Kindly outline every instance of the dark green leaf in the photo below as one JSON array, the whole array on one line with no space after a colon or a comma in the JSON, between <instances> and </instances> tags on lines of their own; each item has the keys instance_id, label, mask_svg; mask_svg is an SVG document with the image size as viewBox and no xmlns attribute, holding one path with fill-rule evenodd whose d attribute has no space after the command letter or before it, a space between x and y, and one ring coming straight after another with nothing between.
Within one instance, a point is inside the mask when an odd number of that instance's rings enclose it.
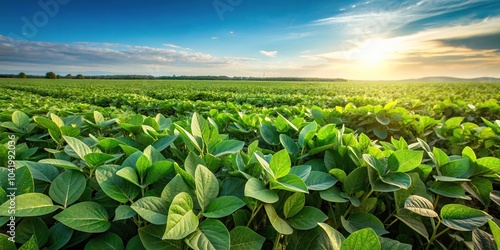
<instances>
[{"instance_id":1,"label":"dark green leaf","mask_svg":"<svg viewBox=\"0 0 500 250\"><path fill-rule=\"evenodd\" d=\"M235 250L247 250L262 249L263 243L264 245L265 238L251 230L250 228L242 226L238 226L230 231L230 249Z\"/></svg>"},{"instance_id":2,"label":"dark green leaf","mask_svg":"<svg viewBox=\"0 0 500 250\"><path fill-rule=\"evenodd\" d=\"M340 250L381 250L381 244L379 238L373 229L369 228L365 228L354 232L345 239L342 244Z\"/></svg>"},{"instance_id":3,"label":"dark green leaf","mask_svg":"<svg viewBox=\"0 0 500 250\"><path fill-rule=\"evenodd\" d=\"M107 231L112 224L108 221L108 214L105 208L98 203L89 201L75 204L64 210L53 217L55 219L67 226L76 230L89 233L99 233Z\"/></svg>"}]
</instances>

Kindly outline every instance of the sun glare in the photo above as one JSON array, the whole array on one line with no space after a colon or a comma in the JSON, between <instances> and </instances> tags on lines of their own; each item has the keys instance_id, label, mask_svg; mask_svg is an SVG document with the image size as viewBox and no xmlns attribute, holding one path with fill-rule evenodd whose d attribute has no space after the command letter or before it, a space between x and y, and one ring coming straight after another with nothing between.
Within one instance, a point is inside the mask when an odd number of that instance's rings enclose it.
<instances>
[{"instance_id":1,"label":"sun glare","mask_svg":"<svg viewBox=\"0 0 500 250\"><path fill-rule=\"evenodd\" d=\"M354 58L359 61L365 66L373 69L376 68L382 67L384 63L389 57L391 52L394 48L391 47L391 43L386 40L380 40L371 40L367 42L362 46L358 50Z\"/></svg>"}]
</instances>

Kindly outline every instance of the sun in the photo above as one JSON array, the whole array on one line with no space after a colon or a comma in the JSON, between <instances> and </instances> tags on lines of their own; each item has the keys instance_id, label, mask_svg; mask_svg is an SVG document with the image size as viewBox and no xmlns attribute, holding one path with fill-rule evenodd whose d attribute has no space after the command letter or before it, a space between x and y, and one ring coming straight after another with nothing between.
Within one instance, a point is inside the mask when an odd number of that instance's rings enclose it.
<instances>
[{"instance_id":1,"label":"sun","mask_svg":"<svg viewBox=\"0 0 500 250\"><path fill-rule=\"evenodd\" d=\"M356 54L354 58L360 62L365 66L372 68L377 68L383 66L384 62L388 59L391 52L394 49L389 42L382 40L369 40L358 49Z\"/></svg>"}]
</instances>

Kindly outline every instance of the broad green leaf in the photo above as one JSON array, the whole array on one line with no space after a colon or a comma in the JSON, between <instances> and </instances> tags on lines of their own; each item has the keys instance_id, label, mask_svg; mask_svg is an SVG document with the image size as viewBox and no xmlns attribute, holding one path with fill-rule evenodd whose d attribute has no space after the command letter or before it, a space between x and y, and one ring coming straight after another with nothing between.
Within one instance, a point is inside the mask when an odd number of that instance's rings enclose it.
<instances>
[{"instance_id":1,"label":"broad green leaf","mask_svg":"<svg viewBox=\"0 0 500 250\"><path fill-rule=\"evenodd\" d=\"M331 202L338 203L344 203L349 201L349 200L340 194L342 193L336 186L332 186L332 187L326 190L320 192L320 197L324 200Z\"/></svg>"},{"instance_id":2,"label":"broad green leaf","mask_svg":"<svg viewBox=\"0 0 500 250\"><path fill-rule=\"evenodd\" d=\"M56 202L60 204L65 208L73 203L78 200L83 193L86 187L86 178L81 172L73 170L66 170L54 179L50 186L49 193L50 197Z\"/></svg>"},{"instance_id":3,"label":"broad green leaf","mask_svg":"<svg viewBox=\"0 0 500 250\"><path fill-rule=\"evenodd\" d=\"M489 179L480 177L474 177L471 181L463 184L462 185L463 188L477 199L486 206L488 206L491 200L490 195L493 190L493 185L491 181Z\"/></svg>"},{"instance_id":4,"label":"broad green leaf","mask_svg":"<svg viewBox=\"0 0 500 250\"><path fill-rule=\"evenodd\" d=\"M285 218L289 218L295 215L299 212L301 211L305 204L305 195L302 193L297 193L299 192L292 194L291 196L287 198L283 206L283 212L285 216Z\"/></svg>"},{"instance_id":5,"label":"broad green leaf","mask_svg":"<svg viewBox=\"0 0 500 250\"><path fill-rule=\"evenodd\" d=\"M379 238L373 229L369 228L366 228L359 230L352 233L343 241L340 250L381 250L381 244Z\"/></svg>"},{"instance_id":6,"label":"broad green leaf","mask_svg":"<svg viewBox=\"0 0 500 250\"><path fill-rule=\"evenodd\" d=\"M12 122L19 128L26 128L29 124L30 122L30 118L24 113L20 111L14 111L12 115Z\"/></svg>"},{"instance_id":7,"label":"broad green leaf","mask_svg":"<svg viewBox=\"0 0 500 250\"><path fill-rule=\"evenodd\" d=\"M121 205L115 208L115 215L113 221L129 219L130 218L137 214L137 212L128 205Z\"/></svg>"},{"instance_id":8,"label":"broad green leaf","mask_svg":"<svg viewBox=\"0 0 500 250\"><path fill-rule=\"evenodd\" d=\"M57 159L43 159L38 162L40 163L49 164L54 166L59 167L66 169L75 170L80 171L80 168L78 166L71 162L63 160Z\"/></svg>"},{"instance_id":9,"label":"broad green leaf","mask_svg":"<svg viewBox=\"0 0 500 250\"><path fill-rule=\"evenodd\" d=\"M292 167L289 173L290 174L296 175L298 176L305 182L311 173L312 167L308 165L298 165L300 166L296 166Z\"/></svg>"},{"instance_id":10,"label":"broad green leaf","mask_svg":"<svg viewBox=\"0 0 500 250\"><path fill-rule=\"evenodd\" d=\"M139 194L140 188L119 176L115 174L125 166L111 165L102 165L97 168L96 173L96 179L99 185L106 194L111 198L119 202L124 203L129 201L133 201Z\"/></svg>"},{"instance_id":11,"label":"broad green leaf","mask_svg":"<svg viewBox=\"0 0 500 250\"><path fill-rule=\"evenodd\" d=\"M195 171L196 196L200 205L203 211L218 195L219 191L219 185L217 179L213 173L209 169L202 165L198 165L197 169Z\"/></svg>"},{"instance_id":12,"label":"broad green leaf","mask_svg":"<svg viewBox=\"0 0 500 250\"><path fill-rule=\"evenodd\" d=\"M116 158L115 156L103 153L96 152L94 153L89 153L84 156L84 158L85 162L91 166L97 166L105 163L111 160Z\"/></svg>"},{"instance_id":13,"label":"broad green leaf","mask_svg":"<svg viewBox=\"0 0 500 250\"><path fill-rule=\"evenodd\" d=\"M465 190L458 184L450 182L434 182L428 189L435 193L446 197L452 198L456 198L468 200L471 200L471 198L465 195Z\"/></svg>"},{"instance_id":14,"label":"broad green leaf","mask_svg":"<svg viewBox=\"0 0 500 250\"><path fill-rule=\"evenodd\" d=\"M399 241L387 238L381 237L380 236L381 248L381 249L386 250L410 250L412 249L412 245L399 242Z\"/></svg>"},{"instance_id":15,"label":"broad green leaf","mask_svg":"<svg viewBox=\"0 0 500 250\"><path fill-rule=\"evenodd\" d=\"M109 250L123 250L124 248L123 240L117 235L115 233L107 232L103 234L102 234L97 237L90 240L85 246L84 250Z\"/></svg>"},{"instance_id":16,"label":"broad green leaf","mask_svg":"<svg viewBox=\"0 0 500 250\"><path fill-rule=\"evenodd\" d=\"M309 230L317 226L319 222L323 222L328 219L328 216L327 216L320 210L314 207L309 206L305 206L302 210L300 210L297 214L286 220L290 226L291 226L296 229L301 230Z\"/></svg>"},{"instance_id":17,"label":"broad green leaf","mask_svg":"<svg viewBox=\"0 0 500 250\"><path fill-rule=\"evenodd\" d=\"M243 226L237 226L230 231L230 250L248 250L261 249L265 241L264 237L256 233L251 229L247 227Z\"/></svg>"},{"instance_id":18,"label":"broad green leaf","mask_svg":"<svg viewBox=\"0 0 500 250\"><path fill-rule=\"evenodd\" d=\"M423 197L416 195L410 195L406 200L404 206L404 208L422 216L429 217L438 217L438 215L434 210L433 204L427 199Z\"/></svg>"},{"instance_id":19,"label":"broad green leaf","mask_svg":"<svg viewBox=\"0 0 500 250\"><path fill-rule=\"evenodd\" d=\"M305 183L307 186L309 190L311 190L320 191L325 190L331 187L337 183L337 179L328 173L323 172L319 171L311 171L311 172L308 178Z\"/></svg>"},{"instance_id":20,"label":"broad green leaf","mask_svg":"<svg viewBox=\"0 0 500 250\"><path fill-rule=\"evenodd\" d=\"M345 239L345 237L338 231L327 224L323 223L318 223L319 226L324 230L327 235L330 242L330 244L333 248L333 250L340 250L342 243Z\"/></svg>"},{"instance_id":21,"label":"broad green leaf","mask_svg":"<svg viewBox=\"0 0 500 250\"><path fill-rule=\"evenodd\" d=\"M257 159L260 164L260 165L267 174L269 177L274 178L275 174L271 168L270 169L270 164L263 158L258 154L256 153L254 153L255 158Z\"/></svg>"},{"instance_id":22,"label":"broad green leaf","mask_svg":"<svg viewBox=\"0 0 500 250\"><path fill-rule=\"evenodd\" d=\"M50 197L44 194L40 193L25 193L15 197L15 211L11 208L10 208L10 200L7 201L0 206L0 216L6 216L10 217L15 212L16 217L32 217L44 215L49 214L57 210L59 206L53 205L52 201Z\"/></svg>"},{"instance_id":23,"label":"broad green leaf","mask_svg":"<svg viewBox=\"0 0 500 250\"><path fill-rule=\"evenodd\" d=\"M148 170L145 183L142 185L149 185L154 183L160 180L166 175L174 169L174 165L171 161L165 160L163 161L158 161L153 164Z\"/></svg>"},{"instance_id":24,"label":"broad green leaf","mask_svg":"<svg viewBox=\"0 0 500 250\"><path fill-rule=\"evenodd\" d=\"M30 193L34 191L35 185L34 187L34 182L30 169L27 167L19 167L14 171L15 177L15 182L16 194L18 195L26 193Z\"/></svg>"},{"instance_id":25,"label":"broad green leaf","mask_svg":"<svg viewBox=\"0 0 500 250\"><path fill-rule=\"evenodd\" d=\"M407 189L411 186L411 179L409 175L405 173L399 172L389 172L384 176L380 177L381 181L388 184L396 186L400 188Z\"/></svg>"},{"instance_id":26,"label":"broad green leaf","mask_svg":"<svg viewBox=\"0 0 500 250\"><path fill-rule=\"evenodd\" d=\"M73 234L74 230L68 227L61 223L55 223L49 230L49 237L47 242L45 246L49 249L59 249L66 245L70 240Z\"/></svg>"},{"instance_id":27,"label":"broad green leaf","mask_svg":"<svg viewBox=\"0 0 500 250\"><path fill-rule=\"evenodd\" d=\"M476 155L472 148L471 148L468 146L466 147L462 150L462 156L465 157L469 158L471 161L475 162L477 159Z\"/></svg>"},{"instance_id":28,"label":"broad green leaf","mask_svg":"<svg viewBox=\"0 0 500 250\"><path fill-rule=\"evenodd\" d=\"M157 197L149 196L151 197L144 197L140 199L133 203L130 207L135 211L143 218L152 224L158 225L162 225L166 224L168 211L170 204L164 199Z\"/></svg>"},{"instance_id":29,"label":"broad green leaf","mask_svg":"<svg viewBox=\"0 0 500 250\"><path fill-rule=\"evenodd\" d=\"M295 230L293 234L287 237L285 242L287 250L294 250L315 249L320 249L331 250L334 248L328 244L330 241L325 231L318 227L316 227L310 230L302 231Z\"/></svg>"},{"instance_id":30,"label":"broad green leaf","mask_svg":"<svg viewBox=\"0 0 500 250\"><path fill-rule=\"evenodd\" d=\"M347 176L344 170L336 168L332 168L334 169L329 170L329 173L335 177L336 179L342 183L344 183Z\"/></svg>"},{"instance_id":31,"label":"broad green leaf","mask_svg":"<svg viewBox=\"0 0 500 250\"><path fill-rule=\"evenodd\" d=\"M361 191L367 187L367 183L368 177L367 168L363 167L359 167L355 169L346 177L346 178L344 182L344 191L349 194L352 194Z\"/></svg>"},{"instance_id":32,"label":"broad green leaf","mask_svg":"<svg viewBox=\"0 0 500 250\"><path fill-rule=\"evenodd\" d=\"M441 174L445 176L452 177L465 177L462 175L466 174L469 169L469 159L465 158L463 158L457 160L451 161L447 163L440 167Z\"/></svg>"},{"instance_id":33,"label":"broad green leaf","mask_svg":"<svg viewBox=\"0 0 500 250\"><path fill-rule=\"evenodd\" d=\"M301 148L304 148L307 144L309 140L313 138L316 133L317 127L317 123L315 122L313 122L309 124L302 129L299 134L298 142Z\"/></svg>"},{"instance_id":34,"label":"broad green leaf","mask_svg":"<svg viewBox=\"0 0 500 250\"><path fill-rule=\"evenodd\" d=\"M193 202L191 196L188 194L183 192L176 195L173 200L169 210L167 218L166 229L161 239L168 240L179 240L184 238L195 231L198 227L199 223L198 218L193 211Z\"/></svg>"},{"instance_id":35,"label":"broad green leaf","mask_svg":"<svg viewBox=\"0 0 500 250\"><path fill-rule=\"evenodd\" d=\"M429 240L429 235L427 230L425 226L420 219L420 218L417 219L403 213L397 213L396 217L413 230L424 237L425 239Z\"/></svg>"},{"instance_id":36,"label":"broad green leaf","mask_svg":"<svg viewBox=\"0 0 500 250\"><path fill-rule=\"evenodd\" d=\"M37 243L36 242L36 238L33 234L30 239L23 244L18 250L38 250L39 248Z\"/></svg>"},{"instance_id":37,"label":"broad green leaf","mask_svg":"<svg viewBox=\"0 0 500 250\"><path fill-rule=\"evenodd\" d=\"M146 249L141 241L140 236L138 235L136 235L129 239L126 245L125 250L146 250Z\"/></svg>"},{"instance_id":38,"label":"broad green leaf","mask_svg":"<svg viewBox=\"0 0 500 250\"><path fill-rule=\"evenodd\" d=\"M500 228L493 220L489 219L488 221L489 227L492 233L493 237L494 238L497 249L500 249Z\"/></svg>"},{"instance_id":39,"label":"broad green leaf","mask_svg":"<svg viewBox=\"0 0 500 250\"><path fill-rule=\"evenodd\" d=\"M381 123L380 124L385 126L389 124L390 123L390 119L389 118L384 116L380 114L378 114L374 117L376 117L377 122Z\"/></svg>"},{"instance_id":40,"label":"broad green leaf","mask_svg":"<svg viewBox=\"0 0 500 250\"><path fill-rule=\"evenodd\" d=\"M106 210L103 206L98 203L90 201L77 203L71 206L54 216L53 218L67 226L73 229L84 232L91 233L99 233L107 231L110 228L111 224L108 220L108 214Z\"/></svg>"},{"instance_id":41,"label":"broad green leaf","mask_svg":"<svg viewBox=\"0 0 500 250\"><path fill-rule=\"evenodd\" d=\"M178 137L177 133L176 135L168 136L164 136L160 138L152 144L153 147L159 151L162 151L172 144Z\"/></svg>"},{"instance_id":42,"label":"broad green leaf","mask_svg":"<svg viewBox=\"0 0 500 250\"><path fill-rule=\"evenodd\" d=\"M17 248L14 242L10 240L9 239L10 236L5 235L0 233L0 245L1 245L3 250L17 250Z\"/></svg>"},{"instance_id":43,"label":"broad green leaf","mask_svg":"<svg viewBox=\"0 0 500 250\"><path fill-rule=\"evenodd\" d=\"M162 192L160 197L165 199L169 202L171 203L176 195L182 192L184 192L190 194L190 196L195 197L195 195L191 188L186 184L182 177L178 174L166 185Z\"/></svg>"},{"instance_id":44,"label":"broad green leaf","mask_svg":"<svg viewBox=\"0 0 500 250\"><path fill-rule=\"evenodd\" d=\"M468 206L457 204L446 204L441 210L440 215L442 219L442 223L448 227L455 230L462 231L471 231L480 227L484 225L488 221L488 217L485 213L480 210L472 208Z\"/></svg>"},{"instance_id":45,"label":"broad green leaf","mask_svg":"<svg viewBox=\"0 0 500 250\"><path fill-rule=\"evenodd\" d=\"M423 151L402 150L398 150L389 156L388 163L389 169L393 171L402 172L408 172L416 168L421 164L423 156Z\"/></svg>"},{"instance_id":46,"label":"broad green leaf","mask_svg":"<svg viewBox=\"0 0 500 250\"><path fill-rule=\"evenodd\" d=\"M496 247L495 243L492 236L484 231L479 229L475 229L472 233L472 238L474 249L481 250L486 250L495 249Z\"/></svg>"},{"instance_id":47,"label":"broad green leaf","mask_svg":"<svg viewBox=\"0 0 500 250\"><path fill-rule=\"evenodd\" d=\"M479 174L488 175L496 174L500 175L500 160L499 158L491 157L483 157L476 160L477 166L478 169L475 174Z\"/></svg>"},{"instance_id":48,"label":"broad green leaf","mask_svg":"<svg viewBox=\"0 0 500 250\"><path fill-rule=\"evenodd\" d=\"M376 170L379 176L384 176L387 172L388 170L386 165L381 163L378 159L371 155L367 154L363 154L363 158L367 164L375 170Z\"/></svg>"},{"instance_id":49,"label":"broad green leaf","mask_svg":"<svg viewBox=\"0 0 500 250\"><path fill-rule=\"evenodd\" d=\"M38 245L42 246L46 244L48 240L49 236L49 232L47 226L43 220L39 218L35 217L23 218L20 223L16 225L15 234L15 241L18 243L23 243L27 242L34 236L35 241Z\"/></svg>"},{"instance_id":50,"label":"broad green leaf","mask_svg":"<svg viewBox=\"0 0 500 250\"><path fill-rule=\"evenodd\" d=\"M193 135L192 135L179 125L178 124L174 124L176 129L178 130L181 135L181 136L186 144L189 148L194 150L195 148L197 151L198 152L202 152L202 148L203 146L197 141Z\"/></svg>"},{"instance_id":51,"label":"broad green leaf","mask_svg":"<svg viewBox=\"0 0 500 250\"><path fill-rule=\"evenodd\" d=\"M193 176L183 169L175 162L174 163L174 169L176 173L180 175L183 179L191 188L195 189L196 186L194 176Z\"/></svg>"},{"instance_id":52,"label":"broad green leaf","mask_svg":"<svg viewBox=\"0 0 500 250\"><path fill-rule=\"evenodd\" d=\"M122 168L116 172L116 176L117 175L121 177L133 184L139 187L141 187L141 185L139 182L139 178L137 174L136 170L131 167L124 167Z\"/></svg>"},{"instance_id":53,"label":"broad green leaf","mask_svg":"<svg viewBox=\"0 0 500 250\"><path fill-rule=\"evenodd\" d=\"M450 161L449 157L447 156L445 152L440 149L436 147L434 147L432 152L433 152L434 157L436 161L436 164L440 167L446 164Z\"/></svg>"},{"instance_id":54,"label":"broad green leaf","mask_svg":"<svg viewBox=\"0 0 500 250\"><path fill-rule=\"evenodd\" d=\"M146 173L151 166L152 166L152 162L148 158L147 156L143 154L137 160L136 165L135 165L141 179L145 177Z\"/></svg>"},{"instance_id":55,"label":"broad green leaf","mask_svg":"<svg viewBox=\"0 0 500 250\"><path fill-rule=\"evenodd\" d=\"M288 235L293 233L293 229L286 221L279 217L273 205L269 204L264 204L264 207L267 215L271 224L275 230L279 233L284 235Z\"/></svg>"},{"instance_id":56,"label":"broad green leaf","mask_svg":"<svg viewBox=\"0 0 500 250\"><path fill-rule=\"evenodd\" d=\"M281 143L288 153L293 154L298 154L300 151L298 147L296 142L291 138L288 136L284 134L280 134L279 138Z\"/></svg>"},{"instance_id":57,"label":"broad green leaf","mask_svg":"<svg viewBox=\"0 0 500 250\"><path fill-rule=\"evenodd\" d=\"M207 219L200 224L198 229L186 239L186 243L192 248L196 250L221 250L230 249L230 234L226 227L223 223L218 220L211 219Z\"/></svg>"},{"instance_id":58,"label":"broad green leaf","mask_svg":"<svg viewBox=\"0 0 500 250\"><path fill-rule=\"evenodd\" d=\"M93 152L92 151L87 144L83 143L83 142L76 138L67 136L63 136L64 139L73 150L79 157L80 159L84 160L85 155L86 155Z\"/></svg>"},{"instance_id":59,"label":"broad green leaf","mask_svg":"<svg viewBox=\"0 0 500 250\"><path fill-rule=\"evenodd\" d=\"M165 226L161 226L149 224L149 225L139 228L138 231L139 236L144 247L148 250L170 250L172 249L183 250L182 242L178 240L163 240L162 237L165 231Z\"/></svg>"},{"instance_id":60,"label":"broad green leaf","mask_svg":"<svg viewBox=\"0 0 500 250\"><path fill-rule=\"evenodd\" d=\"M277 180L271 180L270 183L270 189L278 189L285 190L293 192L297 192L308 193L307 185L304 182L301 178L297 176L292 174L289 174Z\"/></svg>"},{"instance_id":61,"label":"broad green leaf","mask_svg":"<svg viewBox=\"0 0 500 250\"><path fill-rule=\"evenodd\" d=\"M35 117L34 120L35 122L43 127L47 128L51 137L54 141L59 142L61 141L61 132L58 126L52 120L42 117Z\"/></svg>"},{"instance_id":62,"label":"broad green leaf","mask_svg":"<svg viewBox=\"0 0 500 250\"><path fill-rule=\"evenodd\" d=\"M234 196L222 196L215 199L207 206L203 215L208 218L219 218L231 215L233 213L240 208L246 205L244 204L247 204L240 199Z\"/></svg>"},{"instance_id":63,"label":"broad green leaf","mask_svg":"<svg viewBox=\"0 0 500 250\"><path fill-rule=\"evenodd\" d=\"M195 112L192 117L191 124L191 129L193 136L198 139L201 146L203 140L207 140L210 139L203 136L207 132L205 131L209 130L208 124L206 120L201 116L197 113Z\"/></svg>"},{"instance_id":64,"label":"broad green leaf","mask_svg":"<svg viewBox=\"0 0 500 250\"><path fill-rule=\"evenodd\" d=\"M267 203L274 203L278 201L279 197L274 191L267 189L261 181L255 178L251 178L246 182L245 187L244 194L246 197L250 197L261 201Z\"/></svg>"},{"instance_id":65,"label":"broad green leaf","mask_svg":"<svg viewBox=\"0 0 500 250\"><path fill-rule=\"evenodd\" d=\"M290 172L291 166L291 161L287 151L285 150L281 150L274 154L272 157L269 165L274 175L274 178L277 179L285 176Z\"/></svg>"},{"instance_id":66,"label":"broad green leaf","mask_svg":"<svg viewBox=\"0 0 500 250\"><path fill-rule=\"evenodd\" d=\"M375 215L368 213L354 213L346 220L342 215L341 220L344 229L349 232L352 233L356 231L367 227L372 229L379 235L390 233L384 229L385 228L383 224Z\"/></svg>"},{"instance_id":67,"label":"broad green leaf","mask_svg":"<svg viewBox=\"0 0 500 250\"><path fill-rule=\"evenodd\" d=\"M223 141L217 145L212 153L215 157L219 157L224 155L231 154L238 152L243 149L243 148L245 144L243 141L231 140L227 140Z\"/></svg>"}]
</instances>

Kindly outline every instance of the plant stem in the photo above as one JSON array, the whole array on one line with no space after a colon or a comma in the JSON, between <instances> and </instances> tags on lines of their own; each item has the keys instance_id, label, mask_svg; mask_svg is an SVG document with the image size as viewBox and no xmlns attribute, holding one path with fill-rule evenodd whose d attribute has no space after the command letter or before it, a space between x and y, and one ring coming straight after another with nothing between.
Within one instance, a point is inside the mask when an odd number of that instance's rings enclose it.
<instances>
[{"instance_id":1,"label":"plant stem","mask_svg":"<svg viewBox=\"0 0 500 250\"><path fill-rule=\"evenodd\" d=\"M438 222L435 227L434 225L433 232L433 233L427 245L426 250L428 250L429 249L431 244L435 239L443 234L443 233L448 231L450 229L448 228L444 230L438 234L437 235L437 231L441 223L441 221L438 216ZM433 226L434 224L434 219L431 219Z\"/></svg>"},{"instance_id":2,"label":"plant stem","mask_svg":"<svg viewBox=\"0 0 500 250\"><path fill-rule=\"evenodd\" d=\"M256 215L260 210L263 206L263 203L259 204L256 208L256 209L253 210L250 218L247 224L247 226L248 228Z\"/></svg>"},{"instance_id":3,"label":"plant stem","mask_svg":"<svg viewBox=\"0 0 500 250\"><path fill-rule=\"evenodd\" d=\"M281 237L281 234L279 233L277 233L274 243L273 248L273 250L278 250L279 248L279 244L280 246L279 242Z\"/></svg>"}]
</instances>

